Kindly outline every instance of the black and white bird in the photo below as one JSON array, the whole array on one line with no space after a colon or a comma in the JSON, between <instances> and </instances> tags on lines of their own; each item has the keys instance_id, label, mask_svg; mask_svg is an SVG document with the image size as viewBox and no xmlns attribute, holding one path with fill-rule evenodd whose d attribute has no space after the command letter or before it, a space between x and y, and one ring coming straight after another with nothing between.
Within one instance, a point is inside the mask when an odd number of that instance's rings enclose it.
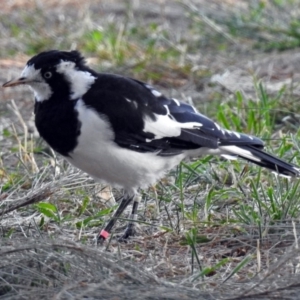
<instances>
[{"instance_id":1,"label":"black and white bird","mask_svg":"<svg viewBox=\"0 0 300 300\"><path fill-rule=\"evenodd\" d=\"M99 235L98 240L106 240L117 219L133 199L133 205L131 219L135 219L139 200L138 189L152 185L169 170L176 166L185 158L209 154L239 157L285 176L300 176L300 167L286 162L263 151L263 142L256 137L224 129L207 117L201 114L192 106L172 98L168 98L148 84L129 78L112 74L98 73L87 66L82 55L76 51L64 52L66 51L51 50L39 54L31 58L27 63L20 78L4 83L4 88L25 84L30 86L35 95L35 123L41 137L56 151L72 164L87 173L98 181L104 181L110 184L124 189L124 196L113 217ZM133 233L133 222L130 222L123 236L125 238Z\"/></svg>"}]
</instances>

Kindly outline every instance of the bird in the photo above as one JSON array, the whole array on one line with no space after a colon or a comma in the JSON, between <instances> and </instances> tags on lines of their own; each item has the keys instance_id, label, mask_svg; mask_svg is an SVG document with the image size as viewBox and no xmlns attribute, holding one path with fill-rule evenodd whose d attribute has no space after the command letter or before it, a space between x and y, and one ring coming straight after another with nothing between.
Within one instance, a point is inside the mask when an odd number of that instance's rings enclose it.
<instances>
[{"instance_id":1,"label":"bird","mask_svg":"<svg viewBox=\"0 0 300 300\"><path fill-rule=\"evenodd\" d=\"M134 225L140 200L139 189L152 185L183 160L204 155L219 155L229 158L241 158L286 177L300 177L300 169L297 165L286 162L264 151L264 142L257 137L225 129L190 105L166 96L151 85L132 78L110 73L99 73L89 67L80 51L47 50L40 53L29 59L19 78L6 82L2 87L12 87L20 85L27 85L33 90L35 101L34 108L35 124L40 136L57 152L73 165L85 172L97 181L105 182L124 190L124 194L113 216L96 237L99 244L109 237L116 222L128 205L133 202L130 220L121 239L124 240L135 234Z\"/></svg>"}]
</instances>

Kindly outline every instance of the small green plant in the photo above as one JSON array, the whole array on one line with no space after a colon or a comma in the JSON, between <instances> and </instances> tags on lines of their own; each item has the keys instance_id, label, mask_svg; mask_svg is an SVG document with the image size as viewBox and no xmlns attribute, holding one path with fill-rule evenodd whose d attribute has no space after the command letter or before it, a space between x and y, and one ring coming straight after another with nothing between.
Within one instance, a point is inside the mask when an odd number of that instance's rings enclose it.
<instances>
[{"instance_id":1,"label":"small green plant","mask_svg":"<svg viewBox=\"0 0 300 300\"><path fill-rule=\"evenodd\" d=\"M86 227L90 227L88 228L94 227L98 227L98 226L103 224L103 220L102 218L111 214L113 210L113 208L106 208L108 209L103 209L94 215L87 217L86 217L82 220L76 223L76 227L79 229Z\"/></svg>"},{"instance_id":2,"label":"small green plant","mask_svg":"<svg viewBox=\"0 0 300 300\"><path fill-rule=\"evenodd\" d=\"M207 276L211 276L215 275L217 270L226 265L231 260L228 258L224 258L214 265L210 267L206 267L202 270L195 276L194 277L192 281L195 281L201 277ZM237 270L238 272L243 266Z\"/></svg>"},{"instance_id":3,"label":"small green plant","mask_svg":"<svg viewBox=\"0 0 300 300\"><path fill-rule=\"evenodd\" d=\"M202 267L200 259L197 252L196 246L197 236L197 232L196 228L193 228L187 232L186 235L186 240L191 249L192 257L191 264L192 262L192 273L193 275L194 265L194 260L196 260L196 262L200 270L202 271Z\"/></svg>"},{"instance_id":4,"label":"small green plant","mask_svg":"<svg viewBox=\"0 0 300 300\"><path fill-rule=\"evenodd\" d=\"M59 224L62 222L62 217L61 219L60 213L57 207L53 204L45 202L40 202L35 205L36 209L43 215ZM40 226L44 224L44 219L43 217Z\"/></svg>"}]
</instances>

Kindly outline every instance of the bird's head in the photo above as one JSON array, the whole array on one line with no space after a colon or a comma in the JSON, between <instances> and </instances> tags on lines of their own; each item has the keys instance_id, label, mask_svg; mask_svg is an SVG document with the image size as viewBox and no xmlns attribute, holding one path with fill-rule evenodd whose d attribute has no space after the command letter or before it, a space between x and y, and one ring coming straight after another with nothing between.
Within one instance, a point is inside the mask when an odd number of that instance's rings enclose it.
<instances>
[{"instance_id":1,"label":"bird's head","mask_svg":"<svg viewBox=\"0 0 300 300\"><path fill-rule=\"evenodd\" d=\"M21 74L20 78L12 80L4 84L3 87L11 87L25 84L30 86L34 92L36 101L41 102L51 99L53 94L59 95L61 99L74 100L79 98L86 93L86 92L95 81L95 73L86 66L83 56L77 51L65 51L51 50L40 53L29 60Z\"/></svg>"}]
</instances>

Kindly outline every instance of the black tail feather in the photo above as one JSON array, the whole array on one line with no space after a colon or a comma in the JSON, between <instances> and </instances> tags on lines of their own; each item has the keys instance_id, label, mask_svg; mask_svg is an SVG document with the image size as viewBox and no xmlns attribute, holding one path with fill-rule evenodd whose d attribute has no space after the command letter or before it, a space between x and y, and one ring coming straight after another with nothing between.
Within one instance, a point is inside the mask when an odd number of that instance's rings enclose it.
<instances>
[{"instance_id":1,"label":"black tail feather","mask_svg":"<svg viewBox=\"0 0 300 300\"><path fill-rule=\"evenodd\" d=\"M292 177L300 177L300 167L297 166L291 163L286 162L281 159L277 157L267 153L260 149L250 145L249 146L243 145L245 146L237 146L232 150L234 150L232 153L230 145L228 149L224 149L228 147L221 147L229 153L234 154L255 164L266 168L271 170L281 175Z\"/></svg>"},{"instance_id":2,"label":"black tail feather","mask_svg":"<svg viewBox=\"0 0 300 300\"><path fill-rule=\"evenodd\" d=\"M297 166L293 164L284 161L279 158L269 154L261 150L254 147L248 146L244 146L240 148L244 148L245 150L249 150L254 156L261 159L261 162L256 161L252 160L252 162L258 165L269 169L278 173L282 175L296 177L300 177L300 168ZM250 159L246 158L247 160L251 161Z\"/></svg>"}]
</instances>

